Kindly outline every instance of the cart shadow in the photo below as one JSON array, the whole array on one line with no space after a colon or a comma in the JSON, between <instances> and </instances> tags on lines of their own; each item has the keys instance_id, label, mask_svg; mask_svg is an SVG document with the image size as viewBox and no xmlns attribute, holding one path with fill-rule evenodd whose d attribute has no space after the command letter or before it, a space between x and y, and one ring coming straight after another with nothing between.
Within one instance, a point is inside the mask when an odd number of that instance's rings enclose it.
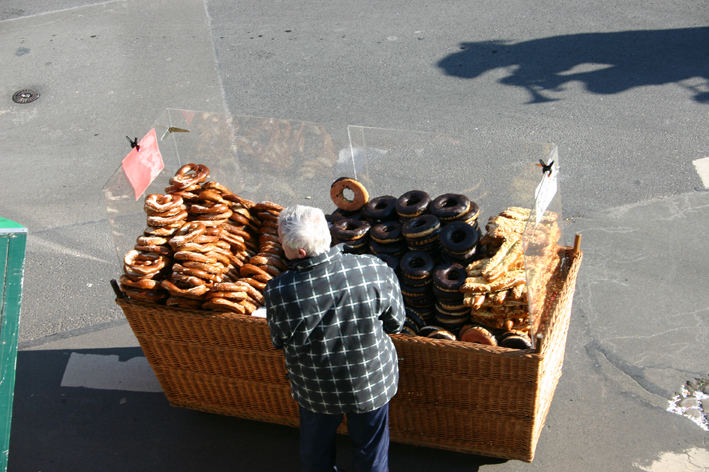
<instances>
[{"instance_id":1,"label":"cart shadow","mask_svg":"<svg viewBox=\"0 0 709 472\"><path fill-rule=\"evenodd\" d=\"M296 428L251 421L171 407L162 392L143 392L62 386L62 379L72 353L117 356L120 362L143 356L140 347L107 349L19 351L17 363L8 471L47 470L70 470L76 472L111 471L222 471L235 469L252 471L297 470L298 433ZM476 471L481 465L503 463L503 460L392 443L390 450L390 470L395 471ZM338 466L342 472L350 470L351 456L348 437L338 437Z\"/></svg>"},{"instance_id":2,"label":"cart shadow","mask_svg":"<svg viewBox=\"0 0 709 472\"><path fill-rule=\"evenodd\" d=\"M524 88L531 95L528 104L560 100L549 95L564 91L564 85L574 81L581 81L589 92L603 95L620 93L636 87L677 83L692 94L692 99L698 103L709 104L709 27L628 31L563 35L514 43L502 40L460 43L461 51L443 58L437 64L447 75L470 79L499 68L507 70L510 74L498 81L502 84Z\"/></svg>"}]
</instances>

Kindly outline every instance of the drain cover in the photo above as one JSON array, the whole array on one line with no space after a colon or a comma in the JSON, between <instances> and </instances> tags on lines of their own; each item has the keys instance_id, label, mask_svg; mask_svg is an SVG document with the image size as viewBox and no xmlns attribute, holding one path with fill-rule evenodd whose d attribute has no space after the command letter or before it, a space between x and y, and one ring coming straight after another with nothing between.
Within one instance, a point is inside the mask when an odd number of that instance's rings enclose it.
<instances>
[{"instance_id":1,"label":"drain cover","mask_svg":"<svg viewBox=\"0 0 709 472\"><path fill-rule=\"evenodd\" d=\"M24 89L18 91L13 94L12 99L15 103L22 104L30 103L34 101L39 98L39 92L29 89Z\"/></svg>"}]
</instances>

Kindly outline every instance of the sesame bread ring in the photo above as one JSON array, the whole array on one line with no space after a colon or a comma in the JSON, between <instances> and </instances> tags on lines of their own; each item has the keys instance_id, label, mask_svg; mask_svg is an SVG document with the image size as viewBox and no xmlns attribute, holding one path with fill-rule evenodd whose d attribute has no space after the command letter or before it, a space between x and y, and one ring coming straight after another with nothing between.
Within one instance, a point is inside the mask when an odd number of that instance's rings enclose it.
<instances>
[{"instance_id":1,"label":"sesame bread ring","mask_svg":"<svg viewBox=\"0 0 709 472\"><path fill-rule=\"evenodd\" d=\"M159 285L159 281L148 277L142 277L135 280L125 275L121 275L119 281L122 286L124 285L133 288L141 289L146 290L153 290Z\"/></svg>"},{"instance_id":2,"label":"sesame bread ring","mask_svg":"<svg viewBox=\"0 0 709 472\"><path fill-rule=\"evenodd\" d=\"M187 206L183 204L162 212L155 211L145 208L146 216L168 217L176 215L187 209Z\"/></svg>"},{"instance_id":3,"label":"sesame bread ring","mask_svg":"<svg viewBox=\"0 0 709 472\"><path fill-rule=\"evenodd\" d=\"M227 205L220 203L215 203L213 204L193 204L190 208L189 213L202 215L203 214L208 215L219 214L231 211Z\"/></svg>"},{"instance_id":4,"label":"sesame bread ring","mask_svg":"<svg viewBox=\"0 0 709 472\"><path fill-rule=\"evenodd\" d=\"M396 208L396 212L399 217L405 219L412 218L424 214L427 210L431 201L429 194L420 190L413 190L403 194L397 199Z\"/></svg>"},{"instance_id":5,"label":"sesame bread ring","mask_svg":"<svg viewBox=\"0 0 709 472\"><path fill-rule=\"evenodd\" d=\"M255 279L251 277L240 278L239 282L244 282L258 290L261 291L265 289L267 284L266 283Z\"/></svg>"},{"instance_id":6,"label":"sesame bread ring","mask_svg":"<svg viewBox=\"0 0 709 472\"><path fill-rule=\"evenodd\" d=\"M204 189L199 192L199 196L200 200L207 202L211 202L215 203L226 204L227 201L223 198L222 194L218 191L213 189Z\"/></svg>"},{"instance_id":7,"label":"sesame bread ring","mask_svg":"<svg viewBox=\"0 0 709 472\"><path fill-rule=\"evenodd\" d=\"M191 242L197 237L203 234L206 230L205 225L199 222L188 222L182 226L168 242L173 249L184 246L184 244Z\"/></svg>"},{"instance_id":8,"label":"sesame bread ring","mask_svg":"<svg viewBox=\"0 0 709 472\"><path fill-rule=\"evenodd\" d=\"M163 237L159 236L149 235L142 235L137 238L136 244L142 246L162 246L168 244L168 238Z\"/></svg>"},{"instance_id":9,"label":"sesame bread ring","mask_svg":"<svg viewBox=\"0 0 709 472\"><path fill-rule=\"evenodd\" d=\"M173 215L167 216L154 216L156 215L147 216L147 221L148 225L153 226L166 226L175 224L178 222L186 220L188 213L186 210L182 210L178 213Z\"/></svg>"},{"instance_id":10,"label":"sesame bread ring","mask_svg":"<svg viewBox=\"0 0 709 472\"><path fill-rule=\"evenodd\" d=\"M191 251L178 251L173 254L173 258L178 261L191 261L212 264L217 262L217 258L211 253L202 253Z\"/></svg>"},{"instance_id":11,"label":"sesame bread ring","mask_svg":"<svg viewBox=\"0 0 709 472\"><path fill-rule=\"evenodd\" d=\"M189 163L182 166L170 180L170 184L177 187L184 188L193 185L202 183L206 181L210 172L208 167L200 164Z\"/></svg>"},{"instance_id":12,"label":"sesame bread ring","mask_svg":"<svg viewBox=\"0 0 709 472\"><path fill-rule=\"evenodd\" d=\"M243 265L240 269L240 273L242 277L250 277L255 279L259 281L266 282L272 278L273 278L267 271L253 264L248 263Z\"/></svg>"},{"instance_id":13,"label":"sesame bread ring","mask_svg":"<svg viewBox=\"0 0 709 472\"><path fill-rule=\"evenodd\" d=\"M365 187L358 181L354 179L345 177L341 177L334 181L331 186L330 193L331 201L340 209L347 211L358 211L369 201L369 195ZM344 190L349 190L354 194L352 200L347 199L344 195Z\"/></svg>"},{"instance_id":14,"label":"sesame bread ring","mask_svg":"<svg viewBox=\"0 0 709 472\"><path fill-rule=\"evenodd\" d=\"M229 300L238 301L244 300L249 297L246 292L242 291L211 291L206 294L207 299L217 298L221 298Z\"/></svg>"},{"instance_id":15,"label":"sesame bread ring","mask_svg":"<svg viewBox=\"0 0 709 472\"><path fill-rule=\"evenodd\" d=\"M234 211L234 209L230 207L230 208L232 212L231 217L230 215L229 220L241 226L248 225L250 221L250 218L243 215L242 213Z\"/></svg>"},{"instance_id":16,"label":"sesame bread ring","mask_svg":"<svg viewBox=\"0 0 709 472\"><path fill-rule=\"evenodd\" d=\"M211 258L215 258L217 262L218 262L226 267L234 262L233 255L229 251L225 251L220 249L220 250L211 251L204 254Z\"/></svg>"},{"instance_id":17,"label":"sesame bread ring","mask_svg":"<svg viewBox=\"0 0 709 472\"><path fill-rule=\"evenodd\" d=\"M154 227L152 226L147 226L144 230L144 234L147 235L159 236L162 237L171 236L185 223L181 221L175 224L171 225Z\"/></svg>"},{"instance_id":18,"label":"sesame bread ring","mask_svg":"<svg viewBox=\"0 0 709 472\"><path fill-rule=\"evenodd\" d=\"M165 267L166 262L166 258L156 252L150 251L145 252L133 249L128 251L124 257L124 267L128 267L135 273L142 275L155 274Z\"/></svg>"},{"instance_id":19,"label":"sesame bread ring","mask_svg":"<svg viewBox=\"0 0 709 472\"><path fill-rule=\"evenodd\" d=\"M287 270L287 265L283 259L275 256L258 255L251 258L249 262L256 265L271 265L283 271Z\"/></svg>"},{"instance_id":20,"label":"sesame bread ring","mask_svg":"<svg viewBox=\"0 0 709 472\"><path fill-rule=\"evenodd\" d=\"M227 270L223 265L214 263L214 264L205 263L192 261L182 261L182 266L188 268L201 270L208 273L217 275L222 274Z\"/></svg>"},{"instance_id":21,"label":"sesame bread ring","mask_svg":"<svg viewBox=\"0 0 709 472\"><path fill-rule=\"evenodd\" d=\"M159 213L167 212L183 205L183 199L178 195L164 194L148 194L144 201L144 210Z\"/></svg>"},{"instance_id":22,"label":"sesame bread ring","mask_svg":"<svg viewBox=\"0 0 709 472\"><path fill-rule=\"evenodd\" d=\"M248 300L241 300L240 304L245 310L245 314L247 315L251 315L258 307L257 305Z\"/></svg>"},{"instance_id":23,"label":"sesame bread ring","mask_svg":"<svg viewBox=\"0 0 709 472\"><path fill-rule=\"evenodd\" d=\"M206 285L208 287L212 286L214 282L210 281L204 280L198 277L188 275L177 272L173 272L170 276L169 280L178 285L182 287L193 287L202 285Z\"/></svg>"},{"instance_id":24,"label":"sesame bread ring","mask_svg":"<svg viewBox=\"0 0 709 472\"><path fill-rule=\"evenodd\" d=\"M285 208L276 203L268 201L262 201L255 204L248 209L255 212L262 211L272 212L270 213L277 215Z\"/></svg>"},{"instance_id":25,"label":"sesame bread ring","mask_svg":"<svg viewBox=\"0 0 709 472\"><path fill-rule=\"evenodd\" d=\"M165 304L168 306L191 309L197 309L201 308L203 301L200 299L196 299L181 297L170 296L165 300Z\"/></svg>"},{"instance_id":26,"label":"sesame bread ring","mask_svg":"<svg viewBox=\"0 0 709 472\"><path fill-rule=\"evenodd\" d=\"M221 275L215 274L199 269L185 266L181 264L175 263L173 265L173 272L177 272L185 275L197 277L206 281L218 282L221 281Z\"/></svg>"},{"instance_id":27,"label":"sesame bread ring","mask_svg":"<svg viewBox=\"0 0 709 472\"><path fill-rule=\"evenodd\" d=\"M182 289L172 282L168 280L164 280L159 284L165 289L173 296L178 296L188 298L201 298L209 289L204 285L200 285L192 287L186 289Z\"/></svg>"},{"instance_id":28,"label":"sesame bread ring","mask_svg":"<svg viewBox=\"0 0 709 472\"><path fill-rule=\"evenodd\" d=\"M238 303L222 298L212 298L202 304L203 308L215 311L222 312L226 311L235 313L240 314L245 314L246 309Z\"/></svg>"},{"instance_id":29,"label":"sesame bread ring","mask_svg":"<svg viewBox=\"0 0 709 472\"><path fill-rule=\"evenodd\" d=\"M164 245L151 245L145 246L135 244L134 249L148 253L153 253L164 256L168 256L172 253L169 247Z\"/></svg>"},{"instance_id":30,"label":"sesame bread ring","mask_svg":"<svg viewBox=\"0 0 709 472\"><path fill-rule=\"evenodd\" d=\"M160 290L143 290L135 288L125 286L121 288L125 294L130 297L138 300L150 302L154 303L158 303L164 300L168 296L167 292Z\"/></svg>"}]
</instances>

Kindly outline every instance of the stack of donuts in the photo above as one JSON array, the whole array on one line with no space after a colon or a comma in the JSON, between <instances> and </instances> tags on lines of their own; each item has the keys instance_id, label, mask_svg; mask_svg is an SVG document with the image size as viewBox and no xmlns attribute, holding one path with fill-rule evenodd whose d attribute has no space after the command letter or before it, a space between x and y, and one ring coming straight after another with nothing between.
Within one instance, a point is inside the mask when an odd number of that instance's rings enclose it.
<instances>
[{"instance_id":1,"label":"stack of donuts","mask_svg":"<svg viewBox=\"0 0 709 472\"><path fill-rule=\"evenodd\" d=\"M209 169L201 164L185 164L172 177L164 195L154 194L146 196L144 208L148 216L148 226L134 248L124 257L124 272L120 280L121 288L129 297L178 307L250 314L264 303L262 292L267 281L285 268L285 259L277 237L277 218L282 207L272 202L252 202L235 194L217 182L208 181Z\"/></svg>"},{"instance_id":2,"label":"stack of donuts","mask_svg":"<svg viewBox=\"0 0 709 472\"><path fill-rule=\"evenodd\" d=\"M470 263L466 266L466 278L460 289L464 292L464 303L471 308L471 321L477 325L478 333L469 333L469 336L483 336L479 333L483 331L490 340L490 344L499 344L506 347L527 348L532 344L529 338L530 321L527 279L527 272L533 269L533 265L538 265L539 271L533 278L539 286L534 288L539 300L545 299L544 289L558 258L556 248L560 234L555 214L548 212L545 220L538 226L541 237L539 241L539 254L534 256L538 260L530 265L529 260L525 265L522 236L526 223L530 216L530 210L518 207L509 207L496 216L490 217L486 226L487 233L481 241L489 247L489 256Z\"/></svg>"},{"instance_id":3,"label":"stack of donuts","mask_svg":"<svg viewBox=\"0 0 709 472\"><path fill-rule=\"evenodd\" d=\"M406 324L404 333L454 340L461 327L470 322L470 307L464 304L461 289L466 277L465 265L481 257L478 250L481 235L477 220L480 212L477 204L462 194L446 193L433 199L423 190L412 190L397 197L385 195L369 199L369 194L361 183L352 178L339 178L331 185L330 196L337 209L327 216L330 223L333 244L343 243L348 251L374 254L396 270L408 314L412 314L422 323L410 322ZM345 196L347 190L354 196L350 199Z\"/></svg>"}]
</instances>

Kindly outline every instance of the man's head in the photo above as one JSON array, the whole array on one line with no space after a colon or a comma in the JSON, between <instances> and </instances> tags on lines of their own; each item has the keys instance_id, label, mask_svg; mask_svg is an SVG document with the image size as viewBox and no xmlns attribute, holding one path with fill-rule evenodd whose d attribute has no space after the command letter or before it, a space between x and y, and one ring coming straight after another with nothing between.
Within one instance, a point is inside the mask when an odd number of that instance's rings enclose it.
<instances>
[{"instance_id":1,"label":"man's head","mask_svg":"<svg viewBox=\"0 0 709 472\"><path fill-rule=\"evenodd\" d=\"M325 252L330 248L331 238L325 215L321 209L302 205L297 205L283 209L280 213L278 221L278 232L285 255L289 259L295 259L315 256Z\"/></svg>"}]
</instances>

